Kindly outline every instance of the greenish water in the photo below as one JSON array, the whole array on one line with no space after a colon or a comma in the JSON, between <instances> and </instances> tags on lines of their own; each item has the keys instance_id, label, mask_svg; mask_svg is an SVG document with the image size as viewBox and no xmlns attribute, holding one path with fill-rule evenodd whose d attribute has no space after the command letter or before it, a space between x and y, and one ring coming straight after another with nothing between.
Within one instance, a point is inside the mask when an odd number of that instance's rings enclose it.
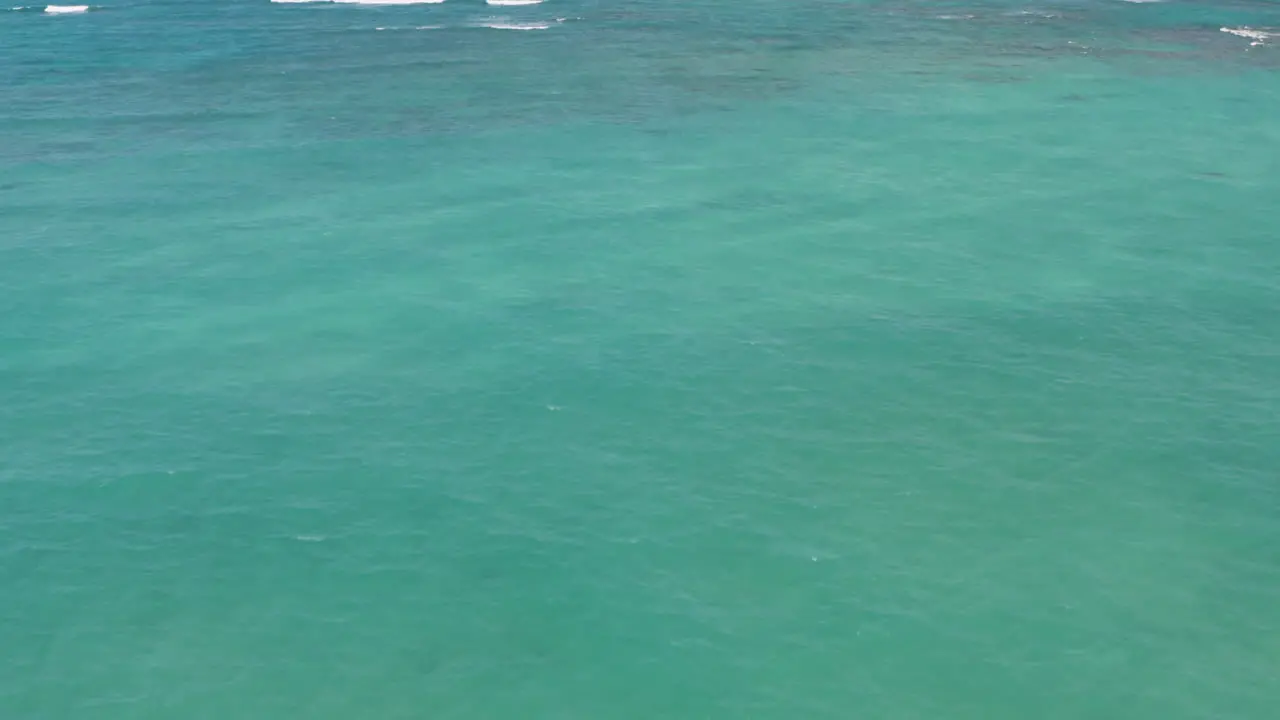
<instances>
[{"instance_id":1,"label":"greenish water","mask_svg":"<svg viewBox=\"0 0 1280 720\"><path fill-rule=\"evenodd\" d=\"M0 533L0 718L307 718L757 718L1263 720L1280 706L1280 272L1280 40L1220 31L1280 29L1276 3L974 2L568 1L499 8L462 0L394 8L245 2L108 4L74 16L0 11Z\"/></svg>"}]
</instances>

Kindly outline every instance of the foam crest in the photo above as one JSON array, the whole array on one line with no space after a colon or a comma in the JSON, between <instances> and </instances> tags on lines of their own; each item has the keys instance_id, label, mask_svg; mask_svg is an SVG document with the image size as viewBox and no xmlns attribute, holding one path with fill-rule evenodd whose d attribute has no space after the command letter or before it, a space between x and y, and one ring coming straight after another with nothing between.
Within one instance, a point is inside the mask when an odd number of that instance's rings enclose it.
<instances>
[{"instance_id":1,"label":"foam crest","mask_svg":"<svg viewBox=\"0 0 1280 720\"><path fill-rule=\"evenodd\" d=\"M1253 28L1247 27L1231 28L1223 27L1219 29L1222 32L1249 39L1253 41L1251 45L1255 46L1263 44L1268 40L1273 38L1280 37L1280 32L1258 30Z\"/></svg>"},{"instance_id":2,"label":"foam crest","mask_svg":"<svg viewBox=\"0 0 1280 720\"><path fill-rule=\"evenodd\" d=\"M540 4L545 0L486 0L486 4L493 6L527 6Z\"/></svg>"},{"instance_id":3,"label":"foam crest","mask_svg":"<svg viewBox=\"0 0 1280 720\"><path fill-rule=\"evenodd\" d=\"M552 26L548 23L524 23L494 20L481 22L477 24L478 27L502 30L516 30L521 31L546 30Z\"/></svg>"},{"instance_id":4,"label":"foam crest","mask_svg":"<svg viewBox=\"0 0 1280 720\"><path fill-rule=\"evenodd\" d=\"M87 5L61 6L63 5L47 5L43 11L47 14L77 14L87 12L91 7Z\"/></svg>"}]
</instances>

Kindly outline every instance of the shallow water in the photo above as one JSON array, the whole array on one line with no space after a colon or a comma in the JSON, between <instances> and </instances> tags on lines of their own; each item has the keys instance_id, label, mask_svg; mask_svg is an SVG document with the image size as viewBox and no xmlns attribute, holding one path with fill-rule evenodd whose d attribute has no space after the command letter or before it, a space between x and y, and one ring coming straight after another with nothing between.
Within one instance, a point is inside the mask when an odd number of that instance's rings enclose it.
<instances>
[{"instance_id":1,"label":"shallow water","mask_svg":"<svg viewBox=\"0 0 1280 720\"><path fill-rule=\"evenodd\" d=\"M436 5L104 2L84 13L0 12L0 486L0 716L19 718L656 718L1267 718L1280 700L1280 492L1280 247L1276 243L1280 41L1221 31L1280 29L1275 3L983 2L547 2L517 7L451 0Z\"/></svg>"}]
</instances>

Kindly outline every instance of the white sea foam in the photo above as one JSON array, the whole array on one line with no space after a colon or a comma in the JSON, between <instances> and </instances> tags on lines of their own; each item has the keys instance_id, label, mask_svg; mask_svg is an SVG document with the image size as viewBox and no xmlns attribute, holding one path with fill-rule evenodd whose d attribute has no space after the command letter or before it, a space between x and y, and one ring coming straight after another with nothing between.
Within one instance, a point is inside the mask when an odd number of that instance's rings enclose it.
<instances>
[{"instance_id":1,"label":"white sea foam","mask_svg":"<svg viewBox=\"0 0 1280 720\"><path fill-rule=\"evenodd\" d=\"M43 11L47 14L75 14L87 12L91 7L87 5L64 6L56 5L47 5Z\"/></svg>"},{"instance_id":2,"label":"white sea foam","mask_svg":"<svg viewBox=\"0 0 1280 720\"><path fill-rule=\"evenodd\" d=\"M1246 27L1233 28L1221 27L1220 31L1252 40L1251 44L1255 46L1263 44L1270 39L1280 37L1280 32L1264 31Z\"/></svg>"},{"instance_id":3,"label":"white sea foam","mask_svg":"<svg viewBox=\"0 0 1280 720\"><path fill-rule=\"evenodd\" d=\"M493 29L529 31L534 30L544 30L549 29L552 25L545 23L521 23L501 21L487 21L478 23L478 27Z\"/></svg>"},{"instance_id":4,"label":"white sea foam","mask_svg":"<svg viewBox=\"0 0 1280 720\"><path fill-rule=\"evenodd\" d=\"M486 0L486 4L494 6L524 6L541 4L544 0Z\"/></svg>"},{"instance_id":5,"label":"white sea foam","mask_svg":"<svg viewBox=\"0 0 1280 720\"><path fill-rule=\"evenodd\" d=\"M420 31L444 29L444 26L440 25L426 25L422 26L394 27L375 27L375 31Z\"/></svg>"}]
</instances>

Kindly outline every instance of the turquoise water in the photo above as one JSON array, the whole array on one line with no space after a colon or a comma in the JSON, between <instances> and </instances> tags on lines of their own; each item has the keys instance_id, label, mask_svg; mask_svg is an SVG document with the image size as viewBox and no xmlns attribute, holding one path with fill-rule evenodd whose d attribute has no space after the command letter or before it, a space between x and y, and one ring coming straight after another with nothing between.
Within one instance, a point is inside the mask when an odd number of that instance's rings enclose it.
<instances>
[{"instance_id":1,"label":"turquoise water","mask_svg":"<svg viewBox=\"0 0 1280 720\"><path fill-rule=\"evenodd\" d=\"M464 0L402 6L105 0L84 14L0 11L0 717L17 719L494 718L1267 719L1280 704L1280 41L1280 5L1260 2L695 0L691 2L562 0L511 8Z\"/></svg>"}]
</instances>

